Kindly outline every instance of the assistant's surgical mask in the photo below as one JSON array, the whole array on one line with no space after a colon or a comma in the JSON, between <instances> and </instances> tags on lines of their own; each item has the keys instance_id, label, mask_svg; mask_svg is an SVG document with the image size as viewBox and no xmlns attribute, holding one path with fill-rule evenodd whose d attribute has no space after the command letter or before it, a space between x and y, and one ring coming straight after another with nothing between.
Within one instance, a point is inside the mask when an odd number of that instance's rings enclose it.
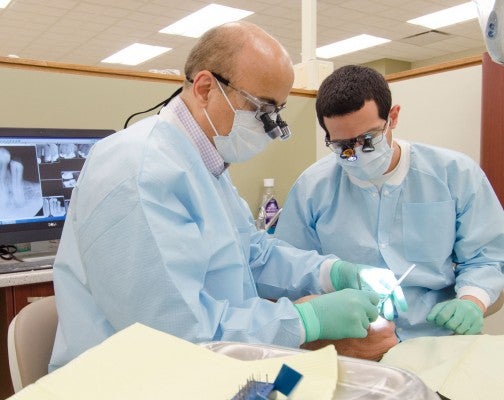
<instances>
[{"instance_id":1,"label":"assistant's surgical mask","mask_svg":"<svg viewBox=\"0 0 504 400\"><path fill-rule=\"evenodd\" d=\"M354 149L356 157L356 159L352 161L336 156L337 163L350 175L361 180L367 181L377 179L381 177L386 172L390 165L392 159L393 151L386 138L374 145L374 151L370 152L363 152L363 146L360 146Z\"/></svg>"},{"instance_id":2,"label":"assistant's surgical mask","mask_svg":"<svg viewBox=\"0 0 504 400\"><path fill-rule=\"evenodd\" d=\"M272 140L264 131L263 125L260 121L256 119L256 111L235 110L221 86L218 80L217 84L220 90L234 114L233 124L230 133L226 136L219 135L206 110L202 109L215 134L214 138L214 142L216 149L225 162L229 163L246 161L264 150Z\"/></svg>"}]
</instances>

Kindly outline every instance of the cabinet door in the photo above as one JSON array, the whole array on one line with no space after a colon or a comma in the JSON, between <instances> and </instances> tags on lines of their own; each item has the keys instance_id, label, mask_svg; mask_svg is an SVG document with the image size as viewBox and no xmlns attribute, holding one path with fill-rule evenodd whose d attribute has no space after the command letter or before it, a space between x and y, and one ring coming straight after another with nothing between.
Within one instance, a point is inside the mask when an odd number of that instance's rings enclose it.
<instances>
[{"instance_id":1,"label":"cabinet door","mask_svg":"<svg viewBox=\"0 0 504 400\"><path fill-rule=\"evenodd\" d=\"M7 342L7 337L8 327L11 321L18 312L30 302L34 301L38 298L53 295L54 291L52 282L41 283L16 286L12 287L0 288L0 373L0 399L4 399L14 394L11 382L8 363Z\"/></svg>"},{"instance_id":2,"label":"cabinet door","mask_svg":"<svg viewBox=\"0 0 504 400\"><path fill-rule=\"evenodd\" d=\"M480 163L495 191L502 205L504 206L504 156L504 115L502 107L504 100L504 66L493 62L488 53L484 53L483 57L482 78L482 118L481 141L481 152Z\"/></svg>"},{"instance_id":3,"label":"cabinet door","mask_svg":"<svg viewBox=\"0 0 504 400\"><path fill-rule=\"evenodd\" d=\"M11 384L8 361L7 338L8 326L14 315L13 299L12 292L12 287L0 288L0 399L4 399L13 394L13 389Z\"/></svg>"}]
</instances>

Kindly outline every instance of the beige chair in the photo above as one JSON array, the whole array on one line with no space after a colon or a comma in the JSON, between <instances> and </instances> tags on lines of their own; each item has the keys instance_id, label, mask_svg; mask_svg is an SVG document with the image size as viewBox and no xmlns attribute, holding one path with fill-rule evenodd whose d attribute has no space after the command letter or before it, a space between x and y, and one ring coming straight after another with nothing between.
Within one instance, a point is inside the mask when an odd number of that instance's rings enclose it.
<instances>
[{"instance_id":1,"label":"beige chair","mask_svg":"<svg viewBox=\"0 0 504 400\"><path fill-rule=\"evenodd\" d=\"M504 303L504 290L503 290L498 298L493 304L488 307L484 315L485 318L499 311L502 307Z\"/></svg>"},{"instance_id":2,"label":"beige chair","mask_svg":"<svg viewBox=\"0 0 504 400\"><path fill-rule=\"evenodd\" d=\"M13 387L15 392L32 383L48 373L48 366L54 342L58 320L55 303L54 296L49 296L37 300L23 308L10 323L8 331L8 354L10 371Z\"/></svg>"},{"instance_id":3,"label":"beige chair","mask_svg":"<svg viewBox=\"0 0 504 400\"><path fill-rule=\"evenodd\" d=\"M504 290L499 297L496 302L489 307L486 312L485 315L482 332L483 334L498 335L504 335L504 308L502 307L504 302Z\"/></svg>"}]
</instances>

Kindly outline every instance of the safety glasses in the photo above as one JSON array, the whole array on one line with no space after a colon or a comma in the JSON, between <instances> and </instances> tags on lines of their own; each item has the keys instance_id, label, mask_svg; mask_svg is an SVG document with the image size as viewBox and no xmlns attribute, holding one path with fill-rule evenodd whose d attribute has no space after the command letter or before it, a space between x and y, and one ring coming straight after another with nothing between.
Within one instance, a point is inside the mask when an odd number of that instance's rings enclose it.
<instances>
[{"instance_id":1,"label":"safety glasses","mask_svg":"<svg viewBox=\"0 0 504 400\"><path fill-rule=\"evenodd\" d=\"M257 112L270 115L270 116L275 115L285 108L285 104L278 106L274 104L267 102L261 100L247 92L245 90L239 89L231 85L229 81L218 74L213 72L211 72L214 77L221 83L239 93L243 98L254 106L255 106Z\"/></svg>"},{"instance_id":2,"label":"safety glasses","mask_svg":"<svg viewBox=\"0 0 504 400\"><path fill-rule=\"evenodd\" d=\"M256 113L255 118L261 121L263 124L265 132L272 140L278 138L281 140L286 140L290 138L292 134L288 125L281 117L279 113L285 108L285 104L278 106L272 103L263 101L257 98L244 90L238 89L231 85L228 81L218 74L211 72L217 81L234 90L239 94L255 108Z\"/></svg>"}]
</instances>

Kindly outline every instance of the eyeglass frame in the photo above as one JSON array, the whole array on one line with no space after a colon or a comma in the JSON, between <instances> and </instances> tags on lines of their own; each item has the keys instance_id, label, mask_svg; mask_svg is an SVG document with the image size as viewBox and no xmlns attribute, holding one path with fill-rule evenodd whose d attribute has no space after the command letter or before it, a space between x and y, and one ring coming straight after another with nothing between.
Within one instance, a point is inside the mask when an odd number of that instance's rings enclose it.
<instances>
[{"instance_id":1,"label":"eyeglass frame","mask_svg":"<svg viewBox=\"0 0 504 400\"><path fill-rule=\"evenodd\" d=\"M276 115L280 113L286 106L285 104L278 106L275 104L260 100L260 99L252 95L243 89L239 89L233 86L228 80L224 78L220 75L214 72L210 71L217 81L229 87L237 92L256 107L256 112L261 114ZM273 107L268 110L264 107ZM258 115L255 116L258 117Z\"/></svg>"},{"instance_id":2,"label":"eyeglass frame","mask_svg":"<svg viewBox=\"0 0 504 400\"><path fill-rule=\"evenodd\" d=\"M388 115L384 128L380 129L371 130L364 133L353 138L349 139L341 139L332 141L325 138L325 145L334 153L339 155L347 149L353 149L358 142L362 146L371 139L371 143L374 145L380 143L383 138L388 130L390 126L391 119ZM381 136L378 140L374 140L379 136ZM367 151L374 151L374 147L373 149Z\"/></svg>"}]
</instances>

